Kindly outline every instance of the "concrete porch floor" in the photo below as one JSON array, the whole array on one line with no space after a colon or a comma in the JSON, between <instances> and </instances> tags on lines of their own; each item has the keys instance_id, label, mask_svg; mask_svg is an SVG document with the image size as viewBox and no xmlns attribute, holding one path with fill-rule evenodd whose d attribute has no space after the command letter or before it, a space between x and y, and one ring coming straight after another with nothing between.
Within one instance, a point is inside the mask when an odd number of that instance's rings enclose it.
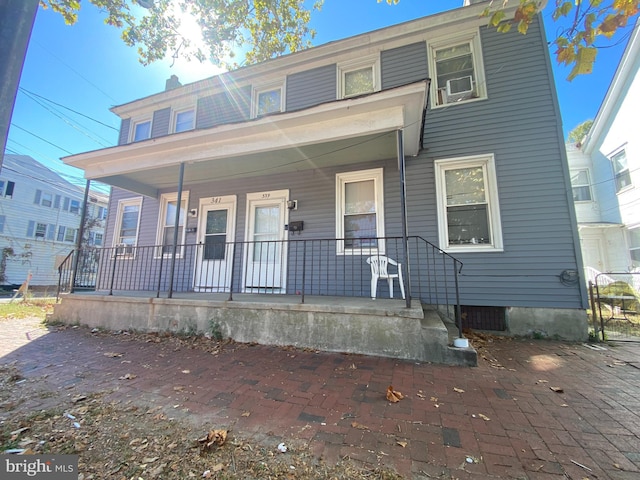
<instances>
[{"instance_id":1,"label":"concrete porch floor","mask_svg":"<svg viewBox=\"0 0 640 480\"><path fill-rule=\"evenodd\" d=\"M447 327L437 313L414 300L408 309L403 299L374 299L359 297L305 296L303 304L299 295L235 294L230 302L228 293L175 293L172 298L156 298L154 292L119 292L108 295L103 292L80 292L63 296L48 319L55 321L111 330L166 331L177 333L219 335L239 342L308 348L325 351L351 353L460 365L477 365L477 354L472 348L453 348Z\"/></svg>"}]
</instances>

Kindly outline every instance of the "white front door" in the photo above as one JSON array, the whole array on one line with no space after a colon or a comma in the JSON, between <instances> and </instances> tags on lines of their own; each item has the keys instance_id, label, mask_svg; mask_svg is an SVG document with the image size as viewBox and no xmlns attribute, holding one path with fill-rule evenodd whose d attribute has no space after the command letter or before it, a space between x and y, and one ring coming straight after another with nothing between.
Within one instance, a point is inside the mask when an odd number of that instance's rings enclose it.
<instances>
[{"instance_id":1,"label":"white front door","mask_svg":"<svg viewBox=\"0 0 640 480\"><path fill-rule=\"evenodd\" d=\"M247 195L247 218L244 278L245 291L277 291L285 287L286 269L285 265L286 253L286 233L284 227L287 222L288 211L286 205L288 198L288 189L278 191L254 193Z\"/></svg>"},{"instance_id":2,"label":"white front door","mask_svg":"<svg viewBox=\"0 0 640 480\"><path fill-rule=\"evenodd\" d=\"M198 256L196 264L196 274L194 290L200 292L230 292L233 265L235 220L236 212L236 195L205 198L200 199L198 235Z\"/></svg>"}]
</instances>

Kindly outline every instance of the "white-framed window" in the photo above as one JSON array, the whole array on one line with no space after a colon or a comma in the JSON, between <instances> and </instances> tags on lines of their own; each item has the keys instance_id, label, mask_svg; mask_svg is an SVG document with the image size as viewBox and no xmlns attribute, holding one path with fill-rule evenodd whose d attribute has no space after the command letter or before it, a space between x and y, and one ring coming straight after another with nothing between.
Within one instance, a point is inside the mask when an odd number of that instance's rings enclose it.
<instances>
[{"instance_id":1,"label":"white-framed window","mask_svg":"<svg viewBox=\"0 0 640 480\"><path fill-rule=\"evenodd\" d=\"M40 205L44 207L49 207L49 208L53 206L53 196L51 193L40 190L36 190L35 195L34 203Z\"/></svg>"},{"instance_id":2,"label":"white-framed window","mask_svg":"<svg viewBox=\"0 0 640 480\"><path fill-rule=\"evenodd\" d=\"M140 121L133 122L131 129L132 130L131 137L131 141L134 142L145 140L150 138L151 134L151 119L138 120Z\"/></svg>"},{"instance_id":3,"label":"white-framed window","mask_svg":"<svg viewBox=\"0 0 640 480\"><path fill-rule=\"evenodd\" d=\"M592 201L591 186L589 172L587 169L582 169L571 172L571 182L574 202L588 202Z\"/></svg>"},{"instance_id":4,"label":"white-framed window","mask_svg":"<svg viewBox=\"0 0 640 480\"><path fill-rule=\"evenodd\" d=\"M493 154L438 160L434 162L438 213L438 224L440 248L450 252L495 251L503 251L503 244L495 167L495 162Z\"/></svg>"},{"instance_id":5,"label":"white-framed window","mask_svg":"<svg viewBox=\"0 0 640 480\"><path fill-rule=\"evenodd\" d=\"M11 198L13 195L15 184L15 182L11 181L4 181L0 180L0 196Z\"/></svg>"},{"instance_id":6,"label":"white-framed window","mask_svg":"<svg viewBox=\"0 0 640 480\"><path fill-rule=\"evenodd\" d=\"M623 149L610 156L615 176L616 192L619 192L627 187L631 186L631 178L626 155L626 151Z\"/></svg>"},{"instance_id":7,"label":"white-framed window","mask_svg":"<svg viewBox=\"0 0 640 480\"><path fill-rule=\"evenodd\" d=\"M629 240L629 250L632 263L632 268L636 268L640 267L640 227L628 230Z\"/></svg>"},{"instance_id":8,"label":"white-framed window","mask_svg":"<svg viewBox=\"0 0 640 480\"><path fill-rule=\"evenodd\" d=\"M71 243L75 243L76 239L77 239L76 234L77 236L77 229L73 228L66 228L64 236L64 241L67 242Z\"/></svg>"},{"instance_id":9,"label":"white-framed window","mask_svg":"<svg viewBox=\"0 0 640 480\"><path fill-rule=\"evenodd\" d=\"M384 241L379 239L385 236L384 224L383 168L336 174L336 226L337 250L338 254L368 255L378 253L384 253Z\"/></svg>"},{"instance_id":10,"label":"white-framed window","mask_svg":"<svg viewBox=\"0 0 640 480\"><path fill-rule=\"evenodd\" d=\"M116 219L115 232L113 239L113 246L118 248L118 255L122 255L126 257L134 257L134 248L137 244L138 238L142 204L142 197L134 198L119 200Z\"/></svg>"},{"instance_id":11,"label":"white-framed window","mask_svg":"<svg viewBox=\"0 0 640 480\"><path fill-rule=\"evenodd\" d=\"M284 111L285 106L284 89L284 81L279 81L268 84L254 87L252 93L252 117L256 118L261 116Z\"/></svg>"},{"instance_id":12,"label":"white-framed window","mask_svg":"<svg viewBox=\"0 0 640 480\"><path fill-rule=\"evenodd\" d=\"M169 193L167 194L162 194L160 200L160 205L159 220L156 245L162 245L156 255L170 256L172 254L175 228L175 220L178 206L177 201L177 193ZM180 247L177 252L177 256L182 256L185 240L185 228L186 214L188 202L188 192L182 192L179 217L178 234L178 246Z\"/></svg>"},{"instance_id":13,"label":"white-framed window","mask_svg":"<svg viewBox=\"0 0 640 480\"><path fill-rule=\"evenodd\" d=\"M72 213L76 214L80 214L81 206L81 201L72 199L70 201L69 208L69 212Z\"/></svg>"},{"instance_id":14,"label":"white-framed window","mask_svg":"<svg viewBox=\"0 0 640 480\"><path fill-rule=\"evenodd\" d=\"M356 60L340 62L337 67L337 72L338 98L346 98L379 91L381 87L380 58L378 55L360 58Z\"/></svg>"},{"instance_id":15,"label":"white-framed window","mask_svg":"<svg viewBox=\"0 0 640 480\"><path fill-rule=\"evenodd\" d=\"M487 94L485 84L480 39L478 29L465 34L439 39L429 43L429 71L435 84L431 91L431 105L435 107L455 104L472 100L486 98Z\"/></svg>"},{"instance_id":16,"label":"white-framed window","mask_svg":"<svg viewBox=\"0 0 640 480\"><path fill-rule=\"evenodd\" d=\"M101 233L97 233L97 231L94 235L93 244L96 246L102 246L103 242L103 234Z\"/></svg>"},{"instance_id":17,"label":"white-framed window","mask_svg":"<svg viewBox=\"0 0 640 480\"><path fill-rule=\"evenodd\" d=\"M192 130L195 128L195 108L189 108L187 109L179 110L174 112L173 121L173 132L176 133Z\"/></svg>"},{"instance_id":18,"label":"white-framed window","mask_svg":"<svg viewBox=\"0 0 640 480\"><path fill-rule=\"evenodd\" d=\"M30 238L40 238L54 241L55 235L55 225L38 222L31 220L27 222L28 224L26 236Z\"/></svg>"}]
</instances>

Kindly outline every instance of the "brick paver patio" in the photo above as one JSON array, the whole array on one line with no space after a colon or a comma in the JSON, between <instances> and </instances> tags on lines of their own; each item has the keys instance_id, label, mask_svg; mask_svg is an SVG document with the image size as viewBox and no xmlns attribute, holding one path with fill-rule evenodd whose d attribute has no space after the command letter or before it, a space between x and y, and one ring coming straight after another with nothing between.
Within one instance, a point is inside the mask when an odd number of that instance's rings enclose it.
<instances>
[{"instance_id":1,"label":"brick paver patio","mask_svg":"<svg viewBox=\"0 0 640 480\"><path fill-rule=\"evenodd\" d=\"M161 405L195 422L208 422L250 436L273 435L286 441L306 441L318 456L331 463L344 456L370 464L391 466L407 478L640 479L640 344L627 343L600 347L551 341L498 339L482 344L478 368L454 367L361 356L305 351L288 348L240 345L216 353L186 348L176 350L168 343L138 342L125 335L93 334L85 328L45 329L32 321L13 320L0 322L0 364L15 361L26 377L41 377L66 396L109 390L109 400ZM384 398L389 384L407 397L393 405ZM33 409L41 407L46 398L33 400ZM104 356L108 352L122 353L122 357ZM136 376L130 380L119 379L128 373Z\"/></svg>"}]
</instances>

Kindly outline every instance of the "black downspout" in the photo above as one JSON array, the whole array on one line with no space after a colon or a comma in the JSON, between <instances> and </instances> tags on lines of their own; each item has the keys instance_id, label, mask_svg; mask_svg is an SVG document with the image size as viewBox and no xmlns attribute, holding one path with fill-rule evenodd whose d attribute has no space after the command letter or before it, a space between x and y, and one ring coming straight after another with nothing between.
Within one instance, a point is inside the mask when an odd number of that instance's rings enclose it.
<instances>
[{"instance_id":1,"label":"black downspout","mask_svg":"<svg viewBox=\"0 0 640 480\"><path fill-rule=\"evenodd\" d=\"M179 178L176 207L176 215L174 225L174 230L172 251L168 294L168 298L172 298L173 290L174 276L176 257L177 251L178 233L181 210L181 199L183 186L184 172L184 162L180 163Z\"/></svg>"}]
</instances>

